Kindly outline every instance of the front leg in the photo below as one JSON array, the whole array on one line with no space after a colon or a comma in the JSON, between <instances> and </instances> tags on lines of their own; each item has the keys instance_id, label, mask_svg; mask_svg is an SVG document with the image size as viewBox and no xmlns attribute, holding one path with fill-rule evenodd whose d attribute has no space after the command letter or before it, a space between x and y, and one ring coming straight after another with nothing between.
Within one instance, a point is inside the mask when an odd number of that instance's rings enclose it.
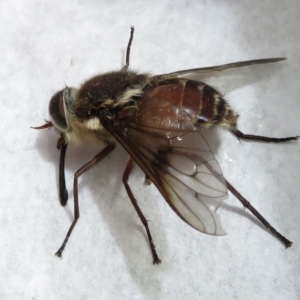
<instances>
[{"instance_id":1,"label":"front leg","mask_svg":"<svg viewBox=\"0 0 300 300\"><path fill-rule=\"evenodd\" d=\"M59 168L59 190L60 202L62 206L65 206L67 202L68 198L68 192L66 188L65 177L65 157L67 148L67 144L68 145L63 136L61 136L58 141L57 144L57 149L61 151L60 153Z\"/></svg>"},{"instance_id":2,"label":"front leg","mask_svg":"<svg viewBox=\"0 0 300 300\"><path fill-rule=\"evenodd\" d=\"M55 254L56 256L61 257L62 253L75 226L79 218L79 211L78 190L78 179L83 173L87 171L94 166L115 149L115 145L111 144L106 147L91 160L79 169L74 175L74 187L73 185L74 193L74 219L67 233L62 245L59 249Z\"/></svg>"}]
</instances>

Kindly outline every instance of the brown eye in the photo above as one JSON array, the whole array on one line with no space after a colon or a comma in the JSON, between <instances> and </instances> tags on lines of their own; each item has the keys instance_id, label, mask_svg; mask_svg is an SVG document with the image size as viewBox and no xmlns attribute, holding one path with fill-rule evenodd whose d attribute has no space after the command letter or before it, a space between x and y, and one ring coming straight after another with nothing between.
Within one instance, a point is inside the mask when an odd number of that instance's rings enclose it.
<instances>
[{"instance_id":1,"label":"brown eye","mask_svg":"<svg viewBox=\"0 0 300 300\"><path fill-rule=\"evenodd\" d=\"M49 112L52 118L54 124L60 129L67 129L66 117L65 116L64 103L63 96L64 90L62 90L58 92L51 98L49 105Z\"/></svg>"}]
</instances>

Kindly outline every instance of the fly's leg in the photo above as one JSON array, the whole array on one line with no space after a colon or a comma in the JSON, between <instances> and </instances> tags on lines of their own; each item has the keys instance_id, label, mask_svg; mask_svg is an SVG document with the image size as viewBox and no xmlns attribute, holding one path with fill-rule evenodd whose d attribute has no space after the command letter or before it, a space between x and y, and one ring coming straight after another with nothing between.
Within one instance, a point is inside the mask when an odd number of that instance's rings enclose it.
<instances>
[{"instance_id":1,"label":"fly's leg","mask_svg":"<svg viewBox=\"0 0 300 300\"><path fill-rule=\"evenodd\" d=\"M126 65L120 70L123 72L127 72L129 67L130 59L130 51L133 38L134 32L134 26L131 26L130 36L129 41L127 46L126 57Z\"/></svg>"},{"instance_id":2,"label":"fly's leg","mask_svg":"<svg viewBox=\"0 0 300 300\"><path fill-rule=\"evenodd\" d=\"M293 243L290 241L281 234L273 227L272 227L266 219L252 206L250 202L245 199L232 185L225 179L229 190L243 205L246 208L263 224L266 228L284 244L286 248L290 247Z\"/></svg>"},{"instance_id":3,"label":"fly's leg","mask_svg":"<svg viewBox=\"0 0 300 300\"><path fill-rule=\"evenodd\" d=\"M225 178L228 188L231 192L243 205L246 208L274 235L286 246L286 248L290 247L293 243L287 239L274 228L269 223L251 204L251 203L244 198ZM256 141L268 142L279 143L297 140L299 139L299 136L290 137L282 138L273 138L269 137L261 136L246 134L243 133L237 129L236 129L231 132L240 139L242 139Z\"/></svg>"},{"instance_id":4,"label":"fly's leg","mask_svg":"<svg viewBox=\"0 0 300 300\"><path fill-rule=\"evenodd\" d=\"M62 135L58 140L57 145L57 149L61 151L60 153L59 168L59 190L60 202L62 206L65 206L67 202L68 198L68 192L66 188L65 177L65 158L67 147L67 143L64 139Z\"/></svg>"},{"instance_id":5,"label":"fly's leg","mask_svg":"<svg viewBox=\"0 0 300 300\"><path fill-rule=\"evenodd\" d=\"M74 178L74 188L73 186L74 192L74 219L61 246L57 252L55 254L56 256L61 257L62 253L75 226L79 218L79 213L78 192L78 178L85 172L95 165L105 157L111 152L115 149L115 145L109 145L105 148L99 153L91 160L83 166L75 173Z\"/></svg>"},{"instance_id":6,"label":"fly's leg","mask_svg":"<svg viewBox=\"0 0 300 300\"><path fill-rule=\"evenodd\" d=\"M243 133L237 129L231 131L237 137L240 139L243 139L256 141L271 142L278 143L291 141L300 139L299 138L299 136L290 137L282 138L274 138L262 136L246 134Z\"/></svg>"},{"instance_id":7,"label":"fly's leg","mask_svg":"<svg viewBox=\"0 0 300 300\"><path fill-rule=\"evenodd\" d=\"M128 183L129 175L133 167L134 162L132 158L130 158L125 169L122 180L128 195L133 205L143 224L146 230L151 249L152 254L153 258L153 264L160 264L161 262L157 254L153 240L150 231L147 220L143 214L130 188Z\"/></svg>"}]
</instances>

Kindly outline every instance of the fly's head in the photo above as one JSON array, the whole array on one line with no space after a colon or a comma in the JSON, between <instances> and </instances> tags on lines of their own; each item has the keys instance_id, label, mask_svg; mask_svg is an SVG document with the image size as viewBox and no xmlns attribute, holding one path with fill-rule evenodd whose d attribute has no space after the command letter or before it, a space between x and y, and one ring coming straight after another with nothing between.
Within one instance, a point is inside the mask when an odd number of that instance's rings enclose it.
<instances>
[{"instance_id":1,"label":"fly's head","mask_svg":"<svg viewBox=\"0 0 300 300\"><path fill-rule=\"evenodd\" d=\"M54 94L54 95L51 99L49 105L49 112L52 120L52 124L56 129L59 132L63 135L71 131L74 126L76 122L75 111L75 103L78 90L74 88L66 88Z\"/></svg>"},{"instance_id":2,"label":"fly's head","mask_svg":"<svg viewBox=\"0 0 300 300\"><path fill-rule=\"evenodd\" d=\"M100 141L111 142L113 139L111 135L104 129L100 121L99 116L91 113L91 110L88 109L83 119L78 113L78 107L82 107L79 98L80 90L75 88L70 88L68 87L56 93L51 99L49 105L49 111L51 118L51 122L57 131L61 134L65 141L77 144L82 144L86 140L90 140L97 143Z\"/></svg>"}]
</instances>

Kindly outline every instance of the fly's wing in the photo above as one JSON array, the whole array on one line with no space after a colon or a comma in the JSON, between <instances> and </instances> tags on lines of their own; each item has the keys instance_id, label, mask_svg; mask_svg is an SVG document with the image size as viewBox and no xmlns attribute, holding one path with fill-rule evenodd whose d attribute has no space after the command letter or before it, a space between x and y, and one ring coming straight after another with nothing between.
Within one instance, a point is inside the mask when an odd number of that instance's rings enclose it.
<instances>
[{"instance_id":1,"label":"fly's wing","mask_svg":"<svg viewBox=\"0 0 300 300\"><path fill-rule=\"evenodd\" d=\"M117 114L111 115L103 114L100 119L104 127L115 137L142 169L156 186L172 208L183 220L196 229L207 234L218 235L225 234L220 223L216 210L227 196L227 187L219 165L199 130L188 116L179 107L161 99L149 98L145 94L136 107L127 107Z\"/></svg>"},{"instance_id":2,"label":"fly's wing","mask_svg":"<svg viewBox=\"0 0 300 300\"><path fill-rule=\"evenodd\" d=\"M271 63L277 62L287 59L285 58L268 58L266 59L261 59L245 61L238 62L221 65L208 67L199 68L183 70L178 71L166 74L163 75L166 76L181 76L189 74L198 73L206 73L220 71L227 70L225 69L238 68L253 65Z\"/></svg>"}]
</instances>

